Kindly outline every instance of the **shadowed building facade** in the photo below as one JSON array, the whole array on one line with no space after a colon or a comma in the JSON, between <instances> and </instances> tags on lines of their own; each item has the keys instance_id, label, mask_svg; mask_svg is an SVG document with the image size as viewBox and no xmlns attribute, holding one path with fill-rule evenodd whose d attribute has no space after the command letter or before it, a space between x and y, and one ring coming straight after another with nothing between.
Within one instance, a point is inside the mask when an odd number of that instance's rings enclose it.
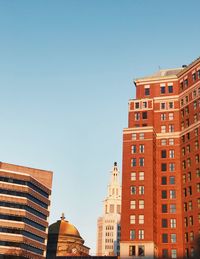
<instances>
[{"instance_id":1,"label":"shadowed building facade","mask_svg":"<svg viewBox=\"0 0 200 259\"><path fill-rule=\"evenodd\" d=\"M89 248L84 245L84 241L76 227L68 222L65 218L63 214L61 218L61 219L49 226L48 238L47 249L47 259L54 259L58 257L73 256L88 256L89 254Z\"/></svg>"},{"instance_id":2,"label":"shadowed building facade","mask_svg":"<svg viewBox=\"0 0 200 259\"><path fill-rule=\"evenodd\" d=\"M191 257L200 258L196 243L200 233L200 151L199 147L200 123L200 58L188 65L175 69L162 70L150 76L135 80L136 92L136 99L129 100L128 127L123 132L123 157L122 180L122 201L120 254L122 258L187 258Z\"/></svg>"},{"instance_id":3,"label":"shadowed building facade","mask_svg":"<svg viewBox=\"0 0 200 259\"><path fill-rule=\"evenodd\" d=\"M42 259L46 257L46 250L47 236L49 212L52 182L52 172L50 171L41 170L27 167L4 163L0 162L0 167L0 258L25 258Z\"/></svg>"}]
</instances>

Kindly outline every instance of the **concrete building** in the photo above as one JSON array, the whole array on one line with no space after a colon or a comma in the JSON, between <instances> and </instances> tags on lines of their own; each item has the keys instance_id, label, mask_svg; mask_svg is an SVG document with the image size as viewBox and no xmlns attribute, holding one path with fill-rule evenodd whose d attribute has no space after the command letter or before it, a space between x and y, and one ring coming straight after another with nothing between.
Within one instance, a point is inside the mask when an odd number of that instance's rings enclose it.
<instances>
[{"instance_id":1,"label":"concrete building","mask_svg":"<svg viewBox=\"0 0 200 259\"><path fill-rule=\"evenodd\" d=\"M61 218L61 220L59 220L55 223L51 224L49 227L48 237L47 250L47 259L54 259L62 257L64 258L67 257L89 257L89 249L91 249L84 245L84 241L76 227L72 224L68 222L70 221L65 220L64 213Z\"/></svg>"},{"instance_id":2,"label":"concrete building","mask_svg":"<svg viewBox=\"0 0 200 259\"><path fill-rule=\"evenodd\" d=\"M128 127L123 132L123 158L122 181L122 202L120 254L122 258L176 258L191 257L200 258L197 245L200 229L200 151L199 147L200 121L200 58L189 65L174 69L162 70L153 75L135 80L136 92L136 99L129 100Z\"/></svg>"},{"instance_id":3,"label":"concrete building","mask_svg":"<svg viewBox=\"0 0 200 259\"><path fill-rule=\"evenodd\" d=\"M111 180L108 186L108 193L106 198L103 203L103 216L98 218L97 227L97 256L104 256L119 255L120 251L120 247L119 243L120 239L120 234L121 200L121 187L119 179L119 172L116 161L111 173Z\"/></svg>"},{"instance_id":4,"label":"concrete building","mask_svg":"<svg viewBox=\"0 0 200 259\"><path fill-rule=\"evenodd\" d=\"M4 163L0 162L0 258L29 258L42 259L46 257L47 232L48 228L48 222L50 201L52 184L52 172L50 171L41 170L27 167Z\"/></svg>"}]
</instances>

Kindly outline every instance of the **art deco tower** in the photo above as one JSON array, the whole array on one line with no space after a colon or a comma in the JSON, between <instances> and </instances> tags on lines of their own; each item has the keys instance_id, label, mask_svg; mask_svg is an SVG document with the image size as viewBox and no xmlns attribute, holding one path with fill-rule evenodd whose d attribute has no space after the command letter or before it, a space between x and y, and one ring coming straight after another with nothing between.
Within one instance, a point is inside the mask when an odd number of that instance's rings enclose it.
<instances>
[{"instance_id":1,"label":"art deco tower","mask_svg":"<svg viewBox=\"0 0 200 259\"><path fill-rule=\"evenodd\" d=\"M128 128L124 129L123 136L123 157L122 180L122 202L120 254L122 258L187 258L191 257L200 258L197 243L200 231L200 151L199 147L200 137L200 58L188 65L177 69L162 70L150 76L135 80L136 92L136 99L130 100L128 116Z\"/></svg>"},{"instance_id":2,"label":"art deco tower","mask_svg":"<svg viewBox=\"0 0 200 259\"><path fill-rule=\"evenodd\" d=\"M120 248L119 244L120 238L120 225L121 203L121 188L119 178L119 172L116 161L113 168L111 172L111 178L110 183L108 186L108 193L106 198L103 203L103 216L98 218L97 227L97 255L101 256L106 255L106 256L111 255L119 255Z\"/></svg>"}]
</instances>

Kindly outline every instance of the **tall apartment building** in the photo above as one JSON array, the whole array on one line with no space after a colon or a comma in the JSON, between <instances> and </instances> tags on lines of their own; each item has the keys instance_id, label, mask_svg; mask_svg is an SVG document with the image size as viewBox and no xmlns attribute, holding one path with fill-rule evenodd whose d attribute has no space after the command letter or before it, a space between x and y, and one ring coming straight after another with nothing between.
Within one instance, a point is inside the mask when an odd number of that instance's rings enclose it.
<instances>
[{"instance_id":1,"label":"tall apartment building","mask_svg":"<svg viewBox=\"0 0 200 259\"><path fill-rule=\"evenodd\" d=\"M197 245L200 229L200 151L199 147L200 137L200 58L189 65L176 69L161 70L151 76L135 80L136 92L136 99L129 101L128 126L123 132L123 158L122 181L122 202L120 254L122 258L176 258L191 257L200 258Z\"/></svg>"},{"instance_id":2,"label":"tall apartment building","mask_svg":"<svg viewBox=\"0 0 200 259\"><path fill-rule=\"evenodd\" d=\"M0 258L29 258L42 259L46 257L46 249L49 211L52 183L52 172L27 167L4 163L0 162Z\"/></svg>"},{"instance_id":3,"label":"tall apartment building","mask_svg":"<svg viewBox=\"0 0 200 259\"><path fill-rule=\"evenodd\" d=\"M115 161L111 174L111 180L108 186L108 191L107 196L103 203L103 216L98 218L97 227L97 256L108 256L119 255L120 249L120 229L121 207L121 187L119 179L119 170Z\"/></svg>"}]
</instances>

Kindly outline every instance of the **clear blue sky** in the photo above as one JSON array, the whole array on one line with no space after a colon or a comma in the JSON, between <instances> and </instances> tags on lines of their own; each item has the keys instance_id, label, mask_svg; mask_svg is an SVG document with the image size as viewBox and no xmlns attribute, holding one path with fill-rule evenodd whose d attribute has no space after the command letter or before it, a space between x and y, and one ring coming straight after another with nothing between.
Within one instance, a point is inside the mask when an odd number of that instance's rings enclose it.
<instances>
[{"instance_id":1,"label":"clear blue sky","mask_svg":"<svg viewBox=\"0 0 200 259\"><path fill-rule=\"evenodd\" d=\"M179 67L190 62L200 56L200 24L199 20L200 0L172 0L165 1L137 0L76 0L54 1L0 0L0 115L1 120L0 133L0 160L2 161L45 169L54 170L51 213L50 222L56 221L64 211L67 219L77 226L87 245L95 253L96 233L96 219L102 212L102 201L106 194L106 188L109 178L109 173L114 161L118 162L121 170L122 144L122 129L127 126L128 99L134 98L135 90L132 82L134 78L150 74L161 68Z\"/></svg>"}]
</instances>

